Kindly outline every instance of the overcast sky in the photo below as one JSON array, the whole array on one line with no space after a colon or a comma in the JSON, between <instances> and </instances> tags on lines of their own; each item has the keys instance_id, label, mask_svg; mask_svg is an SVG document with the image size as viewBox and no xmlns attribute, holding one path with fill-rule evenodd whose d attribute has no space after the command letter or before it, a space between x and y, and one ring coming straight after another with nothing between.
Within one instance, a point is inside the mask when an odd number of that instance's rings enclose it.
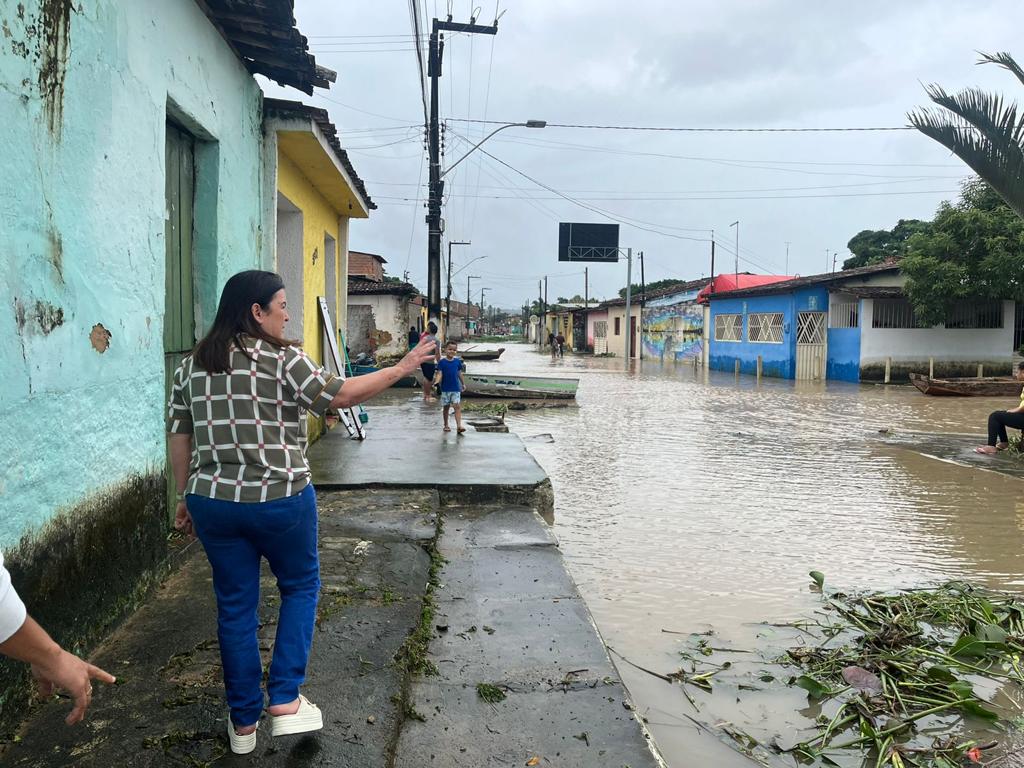
<instances>
[{"instance_id":1,"label":"overcast sky","mask_svg":"<svg viewBox=\"0 0 1024 768\"><path fill-rule=\"evenodd\" d=\"M909 109L926 102L921 83L936 82L950 89L978 85L1013 96L1022 92L1014 77L993 66L976 67L977 50L1024 54L1017 42L1024 24L1024 4L1010 0L964 3L935 0L819 2L792 0L636 1L586 0L500 0L498 35L448 35L441 86L441 116L448 121L444 167L456 162L486 127L452 118L609 125L709 128L835 128L903 126ZM781 274L793 274L815 274L848 256L845 245L860 229L891 228L899 218L930 218L941 201L955 196L967 168L917 131L809 133L708 133L549 128L507 128L483 146L506 166L478 151L450 175L445 208L446 238L473 242L453 249L455 298L465 298L466 275L473 274L473 301L486 286L488 304L512 308L537 295L537 279L549 275L549 300L584 292L583 265L557 262L558 221L611 221L534 184L527 176L580 202L634 223L621 225L620 244L645 253L646 280L699 278L710 273L710 229L720 243L715 272L732 271L736 219L740 221L740 271ZM296 19L319 63L338 72L337 84L312 96L269 85L267 93L327 108L378 210L352 224L350 248L382 254L391 273L426 289L424 115L408 0L366 3L296 0ZM455 21L467 21L473 7L481 8L478 22L490 24L496 14L494 0L415 0L422 25L451 11ZM609 297L626 283L625 264L590 264L590 296ZM479 255L487 258L457 271Z\"/></svg>"}]
</instances>

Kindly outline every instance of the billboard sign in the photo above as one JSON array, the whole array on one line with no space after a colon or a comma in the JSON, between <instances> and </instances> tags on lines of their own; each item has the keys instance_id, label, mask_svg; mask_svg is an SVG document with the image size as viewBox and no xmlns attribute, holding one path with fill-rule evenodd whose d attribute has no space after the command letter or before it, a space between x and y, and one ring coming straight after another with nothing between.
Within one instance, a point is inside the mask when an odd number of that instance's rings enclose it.
<instances>
[{"instance_id":1,"label":"billboard sign","mask_svg":"<svg viewBox=\"0 0 1024 768\"><path fill-rule=\"evenodd\" d=\"M561 222L559 226L558 261L597 262L614 263L618 261L619 253L619 224L573 223Z\"/></svg>"}]
</instances>

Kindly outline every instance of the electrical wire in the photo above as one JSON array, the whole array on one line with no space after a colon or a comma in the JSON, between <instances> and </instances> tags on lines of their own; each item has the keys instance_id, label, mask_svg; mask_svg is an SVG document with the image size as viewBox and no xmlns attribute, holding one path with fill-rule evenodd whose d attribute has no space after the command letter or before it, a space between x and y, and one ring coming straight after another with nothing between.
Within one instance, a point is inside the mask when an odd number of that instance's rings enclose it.
<instances>
[{"instance_id":1,"label":"electrical wire","mask_svg":"<svg viewBox=\"0 0 1024 768\"><path fill-rule=\"evenodd\" d=\"M573 124L547 122L547 127L560 128L591 129L631 131L676 132L703 132L714 133L718 132L741 133L797 133L820 132L869 132L912 131L917 129L912 126L886 127L795 127L773 128L758 127L754 128L704 127L633 126L621 125ZM469 118L459 118L449 117L451 121L471 123L504 124L519 122L510 120L488 120Z\"/></svg>"},{"instance_id":2,"label":"electrical wire","mask_svg":"<svg viewBox=\"0 0 1024 768\"><path fill-rule=\"evenodd\" d=\"M398 118L361 109L329 97L317 91L312 96L319 98L350 110L361 113L406 124L410 123L408 118Z\"/></svg>"}]
</instances>

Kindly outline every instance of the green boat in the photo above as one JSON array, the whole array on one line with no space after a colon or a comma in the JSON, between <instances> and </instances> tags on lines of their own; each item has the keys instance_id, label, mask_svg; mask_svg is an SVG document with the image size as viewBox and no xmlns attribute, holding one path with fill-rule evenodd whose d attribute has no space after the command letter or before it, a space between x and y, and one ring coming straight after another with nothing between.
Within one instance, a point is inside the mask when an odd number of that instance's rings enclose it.
<instances>
[{"instance_id":1,"label":"green boat","mask_svg":"<svg viewBox=\"0 0 1024 768\"><path fill-rule=\"evenodd\" d=\"M523 376L511 374L489 375L464 373L465 388L463 395L471 397L481 397L527 399L570 399L575 398L579 382L579 378L562 378L531 376Z\"/></svg>"}]
</instances>

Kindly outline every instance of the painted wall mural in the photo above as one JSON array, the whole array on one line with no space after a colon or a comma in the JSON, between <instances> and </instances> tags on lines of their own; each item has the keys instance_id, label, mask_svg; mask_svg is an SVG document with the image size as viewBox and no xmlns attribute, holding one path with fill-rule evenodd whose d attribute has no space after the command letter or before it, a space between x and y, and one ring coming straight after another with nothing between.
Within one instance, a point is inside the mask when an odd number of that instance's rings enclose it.
<instances>
[{"instance_id":1,"label":"painted wall mural","mask_svg":"<svg viewBox=\"0 0 1024 768\"><path fill-rule=\"evenodd\" d=\"M644 307L643 316L643 329L642 342L645 357L657 357L670 360L688 360L700 356L702 351L703 327L703 306L692 302L684 302L669 305Z\"/></svg>"}]
</instances>

